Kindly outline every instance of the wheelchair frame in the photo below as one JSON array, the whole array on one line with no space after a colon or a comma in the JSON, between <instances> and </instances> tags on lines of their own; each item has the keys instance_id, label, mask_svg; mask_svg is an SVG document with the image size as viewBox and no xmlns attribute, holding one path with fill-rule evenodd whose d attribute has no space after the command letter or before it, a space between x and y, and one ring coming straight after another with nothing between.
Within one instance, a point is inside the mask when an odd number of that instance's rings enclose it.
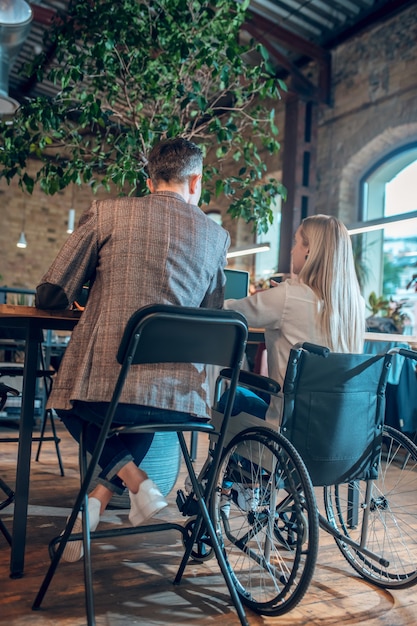
<instances>
[{"instance_id":1,"label":"wheelchair frame","mask_svg":"<svg viewBox=\"0 0 417 626\"><path fill-rule=\"evenodd\" d=\"M216 476L216 487L211 499L211 511L235 585L243 603L259 614L274 616L288 612L301 601L313 576L318 550L318 527L333 537L340 551L354 570L371 583L383 588L404 588L415 585L417 578L417 447L406 435L389 426L381 425L380 444L377 461L379 471L373 478L349 480L324 487L324 515L318 510L309 473L298 452L283 434L261 426L266 423L251 415L242 413L232 418L231 425L243 423L243 430L228 437ZM280 387L270 379L241 371L240 385L277 395ZM192 554L195 559L202 561L212 557L211 545L205 539L203 530L197 537ZM177 503L184 515L190 514L193 496L186 498L180 494ZM417 351L393 348L388 355L387 364L394 353L417 360ZM308 343L294 348L326 354L329 350ZM210 453L199 475L199 482L204 483L211 465ZM213 421L217 427L221 421L221 414L213 410ZM223 370L218 380L227 380L230 372ZM244 492L252 494L252 501L244 500ZM257 502L253 505L254 491L258 489ZM220 398L218 383L215 401Z\"/></svg>"}]
</instances>

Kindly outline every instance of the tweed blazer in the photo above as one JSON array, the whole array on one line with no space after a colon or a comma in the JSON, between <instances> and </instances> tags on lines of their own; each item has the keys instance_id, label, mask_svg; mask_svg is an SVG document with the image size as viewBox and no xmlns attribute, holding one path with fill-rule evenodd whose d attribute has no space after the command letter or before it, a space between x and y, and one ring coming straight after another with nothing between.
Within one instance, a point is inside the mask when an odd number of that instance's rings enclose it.
<instances>
[{"instance_id":1,"label":"tweed blazer","mask_svg":"<svg viewBox=\"0 0 417 626\"><path fill-rule=\"evenodd\" d=\"M125 325L133 312L145 305L159 303L196 307L221 308L223 304L225 278L223 270L230 241L229 234L201 211L197 206L186 203L179 194L163 191L140 198L123 198L93 202L90 208L82 215L77 228L64 245L37 288L36 303L37 308L68 308L79 297L84 284L90 280L89 298L80 320L74 330L59 369L49 401L49 406L59 409L70 409L73 400L94 401L109 401L120 370L116 356ZM151 365L132 366L120 402L170 409L209 417L208 387L203 366L191 364L171 365Z\"/></svg>"}]
</instances>

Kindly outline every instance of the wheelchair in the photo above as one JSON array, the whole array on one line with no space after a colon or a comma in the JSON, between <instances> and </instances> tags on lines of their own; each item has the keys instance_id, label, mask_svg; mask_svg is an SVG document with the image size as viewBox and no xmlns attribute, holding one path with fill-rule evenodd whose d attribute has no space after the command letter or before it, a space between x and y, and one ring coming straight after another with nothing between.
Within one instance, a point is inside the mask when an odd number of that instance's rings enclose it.
<instances>
[{"instance_id":1,"label":"wheelchair","mask_svg":"<svg viewBox=\"0 0 417 626\"><path fill-rule=\"evenodd\" d=\"M319 528L330 534L346 560L364 579L382 588L404 588L414 585L417 579L417 448L407 436L384 423L385 391L389 371L395 354L417 360L417 352L398 348L381 355L336 354L320 346L305 343L293 347L290 356L283 388L284 410L280 433L268 428L267 423L247 413L241 413L231 418L210 501L211 514L234 584L243 604L260 615L277 616L288 612L301 601L313 576L317 557ZM239 385L271 395L279 394L279 385L270 379L241 371ZM213 418L217 430L223 416L218 410L218 402L230 376L229 370L222 370L217 381ZM192 555L197 560L203 561L213 556L210 544L202 531L196 538ZM193 493L185 497L180 492L177 504L184 515L192 515ZM324 487L324 515L315 501L315 487ZM204 483L210 470L212 450L199 475L200 482ZM217 438L211 434L212 446Z\"/></svg>"}]
</instances>

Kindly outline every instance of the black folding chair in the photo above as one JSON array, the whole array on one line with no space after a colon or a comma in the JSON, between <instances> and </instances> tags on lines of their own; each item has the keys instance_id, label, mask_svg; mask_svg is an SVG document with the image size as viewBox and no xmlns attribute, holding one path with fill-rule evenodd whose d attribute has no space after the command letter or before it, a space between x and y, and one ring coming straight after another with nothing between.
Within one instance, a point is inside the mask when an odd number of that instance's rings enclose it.
<instances>
[{"instance_id":1,"label":"black folding chair","mask_svg":"<svg viewBox=\"0 0 417 626\"><path fill-rule=\"evenodd\" d=\"M179 583L197 537L203 531L209 537L241 623L247 625L246 616L226 562L208 511L208 505L214 486L214 481L233 404L237 382L246 347L247 327L245 318L236 312L181 307L166 305L151 305L138 310L128 322L117 355L117 361L122 366L95 450L88 465L82 439L80 446L80 465L82 484L62 537L56 538L50 544L52 561L33 605L34 610L39 609L59 562L68 540L83 540L84 554L84 572L88 626L95 625L90 539L129 535L175 529L183 534L185 551L174 581ZM90 533L88 515L87 492L107 437L121 431L120 427L112 429L112 421L131 366L146 363L196 363L220 365L231 368L232 376L228 401L213 458L211 473L203 490L197 479L184 436L185 431L213 433L215 429L207 420L189 416L190 421L172 424L162 423L144 423L139 426L122 428L124 432L146 432L173 431L177 432L182 453L189 474L198 507L193 533L189 536L183 525L171 523L151 524L138 527L115 529ZM83 532L71 535L76 518L81 509Z\"/></svg>"},{"instance_id":2,"label":"black folding chair","mask_svg":"<svg viewBox=\"0 0 417 626\"><path fill-rule=\"evenodd\" d=\"M19 395L19 391L5 384L0 382L0 412L2 411L7 401L7 397L10 395L17 396ZM14 493L12 489L6 484L4 480L0 478L0 489L2 490L6 497L0 504L0 510L2 510L11 504L14 500ZM11 536L8 530L0 518L0 531L4 536L9 545L11 545Z\"/></svg>"}]
</instances>

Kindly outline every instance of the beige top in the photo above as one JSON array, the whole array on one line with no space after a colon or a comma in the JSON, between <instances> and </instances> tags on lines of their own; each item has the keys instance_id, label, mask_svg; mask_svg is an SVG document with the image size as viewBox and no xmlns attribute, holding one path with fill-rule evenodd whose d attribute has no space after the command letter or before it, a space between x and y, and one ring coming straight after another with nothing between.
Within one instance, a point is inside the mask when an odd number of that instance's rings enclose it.
<instances>
[{"instance_id":1,"label":"beige top","mask_svg":"<svg viewBox=\"0 0 417 626\"><path fill-rule=\"evenodd\" d=\"M282 386L284 380L290 349L297 343L306 341L321 345L326 345L319 328L318 315L320 308L320 301L311 289L296 279L290 279L268 290L264 290L240 300L225 300L224 308L238 311L245 315L250 327L265 328L265 342L267 350L268 368L268 374ZM272 398L266 417L278 428L282 415L282 397Z\"/></svg>"}]
</instances>

